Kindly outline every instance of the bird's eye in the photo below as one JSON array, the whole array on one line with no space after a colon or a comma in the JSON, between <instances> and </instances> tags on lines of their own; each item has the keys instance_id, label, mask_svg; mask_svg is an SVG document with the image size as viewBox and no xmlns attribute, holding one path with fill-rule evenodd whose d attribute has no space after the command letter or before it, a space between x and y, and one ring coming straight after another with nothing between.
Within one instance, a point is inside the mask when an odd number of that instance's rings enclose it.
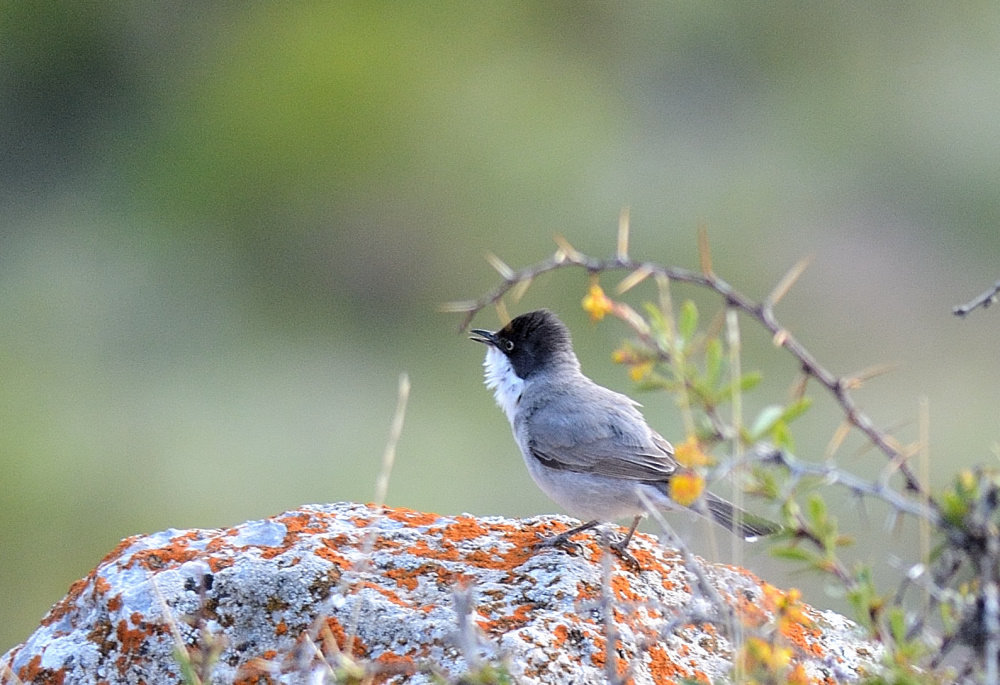
<instances>
[{"instance_id":1,"label":"bird's eye","mask_svg":"<svg viewBox=\"0 0 1000 685\"><path fill-rule=\"evenodd\" d=\"M503 344L505 351L509 352L513 350L514 348L514 343L510 340L505 340Z\"/></svg>"}]
</instances>

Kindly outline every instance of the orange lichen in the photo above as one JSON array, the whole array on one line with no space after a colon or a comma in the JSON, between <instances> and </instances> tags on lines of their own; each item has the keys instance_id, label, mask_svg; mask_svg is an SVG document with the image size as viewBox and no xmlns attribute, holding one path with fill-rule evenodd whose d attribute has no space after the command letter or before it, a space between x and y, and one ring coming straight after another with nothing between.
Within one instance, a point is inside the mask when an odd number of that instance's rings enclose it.
<instances>
[{"instance_id":1,"label":"orange lichen","mask_svg":"<svg viewBox=\"0 0 1000 685\"><path fill-rule=\"evenodd\" d=\"M614 575L611 579L611 584L612 590L615 596L619 601L628 602L637 602L644 599L635 593L633 589L629 578L621 575Z\"/></svg>"},{"instance_id":2,"label":"orange lichen","mask_svg":"<svg viewBox=\"0 0 1000 685\"><path fill-rule=\"evenodd\" d=\"M328 617L325 621L325 628L329 631L328 635L334 639L336 644L336 649L343 651L347 651L348 645L348 637L346 632L340 622L335 617ZM355 635L351 646L353 651L348 653L353 656L367 656L369 652L368 647ZM332 651L333 646L327 646L324 651ZM327 639L325 635L323 639Z\"/></svg>"},{"instance_id":3,"label":"orange lichen","mask_svg":"<svg viewBox=\"0 0 1000 685\"><path fill-rule=\"evenodd\" d=\"M78 600L88 587L95 575L93 570L88 576L73 583L65 597L54 605L42 620L40 625L47 626L58 621L74 609Z\"/></svg>"},{"instance_id":4,"label":"orange lichen","mask_svg":"<svg viewBox=\"0 0 1000 685\"><path fill-rule=\"evenodd\" d=\"M511 614L498 617L492 620L484 621L478 621L478 625L485 631L490 634L499 635L518 629L530 622L531 618L530 612L535 608L530 604L525 604L516 608Z\"/></svg>"},{"instance_id":5,"label":"orange lichen","mask_svg":"<svg viewBox=\"0 0 1000 685\"><path fill-rule=\"evenodd\" d=\"M128 622L125 620L119 621L116 627L116 636L120 645L120 651L124 654L141 651L144 642L152 635L156 632L154 626L147 627L142 615L137 612L133 612ZM129 628L129 622L136 626L135 628Z\"/></svg>"},{"instance_id":6,"label":"orange lichen","mask_svg":"<svg viewBox=\"0 0 1000 685\"><path fill-rule=\"evenodd\" d=\"M412 657L388 652L384 652L375 659L375 679L371 682L376 683L383 683L394 676L403 675L412 675L419 670L417 664Z\"/></svg>"},{"instance_id":7,"label":"orange lichen","mask_svg":"<svg viewBox=\"0 0 1000 685\"><path fill-rule=\"evenodd\" d=\"M454 542L459 542L477 538L487 534L487 529L477 523L475 519L470 517L458 517L450 524L443 529L442 538Z\"/></svg>"},{"instance_id":8,"label":"orange lichen","mask_svg":"<svg viewBox=\"0 0 1000 685\"><path fill-rule=\"evenodd\" d=\"M206 560L212 573L217 573L224 569L232 566L236 562L232 559L212 557L208 557Z\"/></svg>"},{"instance_id":9,"label":"orange lichen","mask_svg":"<svg viewBox=\"0 0 1000 685\"><path fill-rule=\"evenodd\" d=\"M680 679L687 679L696 677L692 671L676 663L662 646L658 644L653 644L648 647L650 672L655 683L675 683Z\"/></svg>"},{"instance_id":10,"label":"orange lichen","mask_svg":"<svg viewBox=\"0 0 1000 685\"><path fill-rule=\"evenodd\" d=\"M385 508L384 515L389 519L412 526L432 525L441 518L437 514L421 512L409 509L396 507L398 508ZM373 509L374 505L369 504Z\"/></svg>"},{"instance_id":11,"label":"orange lichen","mask_svg":"<svg viewBox=\"0 0 1000 685\"><path fill-rule=\"evenodd\" d=\"M41 685L62 685L66 675L64 671L60 670L45 669L41 667L41 655L34 655L27 665L19 670L18 676L23 682Z\"/></svg>"},{"instance_id":12,"label":"orange lichen","mask_svg":"<svg viewBox=\"0 0 1000 685\"><path fill-rule=\"evenodd\" d=\"M786 638L789 642L802 651L818 658L822 658L826 656L826 652L819 641L822 634L820 630L807 628L801 624L789 622L781 625L781 635Z\"/></svg>"},{"instance_id":13,"label":"orange lichen","mask_svg":"<svg viewBox=\"0 0 1000 685\"><path fill-rule=\"evenodd\" d=\"M553 632L555 639L553 646L555 650L562 650L569 636L569 629L564 625L561 624L556 626Z\"/></svg>"},{"instance_id":14,"label":"orange lichen","mask_svg":"<svg viewBox=\"0 0 1000 685\"><path fill-rule=\"evenodd\" d=\"M94 585L94 591L93 596L98 597L102 596L108 592L111 588L111 584L103 577L97 576L94 580L93 587Z\"/></svg>"},{"instance_id":15,"label":"orange lichen","mask_svg":"<svg viewBox=\"0 0 1000 685\"><path fill-rule=\"evenodd\" d=\"M200 553L197 549L190 549L189 541L197 537L199 531L190 531L186 533L177 535L172 538L171 544L157 548L141 550L133 553L125 567L130 568L138 566L150 571L157 571L179 565L198 557Z\"/></svg>"},{"instance_id":16,"label":"orange lichen","mask_svg":"<svg viewBox=\"0 0 1000 685\"><path fill-rule=\"evenodd\" d=\"M342 569L346 570L352 567L352 563L347 558L334 548L334 544L327 540L322 541L323 546L319 547L314 550L314 554L334 564Z\"/></svg>"},{"instance_id":17,"label":"orange lichen","mask_svg":"<svg viewBox=\"0 0 1000 685\"><path fill-rule=\"evenodd\" d=\"M120 541L116 547L104 557L98 565L99 567L107 564L120 558L124 551L133 545L142 536L131 536Z\"/></svg>"}]
</instances>

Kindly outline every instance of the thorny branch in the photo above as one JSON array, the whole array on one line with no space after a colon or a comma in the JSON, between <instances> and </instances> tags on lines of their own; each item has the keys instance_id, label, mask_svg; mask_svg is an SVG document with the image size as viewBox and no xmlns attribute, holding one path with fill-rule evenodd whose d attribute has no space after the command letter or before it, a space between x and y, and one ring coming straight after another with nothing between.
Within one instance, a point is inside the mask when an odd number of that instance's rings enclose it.
<instances>
[{"instance_id":1,"label":"thorny branch","mask_svg":"<svg viewBox=\"0 0 1000 685\"><path fill-rule=\"evenodd\" d=\"M860 500L873 498L890 505L894 516L909 515L937 531L943 540L935 556L922 553L921 562L906 568L895 601L877 593L869 571L863 566L850 570L833 551L848 538L837 533L835 519L825 519L822 501L805 515L796 505L785 510L791 546L782 549L790 559L807 560L839 580L852 598L860 620L872 631L872 636L891 650L890 669L899 674L923 674L938 683L935 675L949 649L956 644L971 648L977 658L960 677L976 673L976 661L986 684L1000 685L1000 552L997 518L1000 514L1000 472L991 469L963 470L941 496L933 496L910 467L909 459L920 450L902 445L891 436L891 429L879 429L857 405L851 393L880 369L842 377L827 370L777 319L774 308L805 268L807 259L797 264L761 302L753 301L713 273L705 234L700 235L701 272L630 259L627 249L628 233L627 215L623 215L614 258L602 259L586 256L557 236L558 249L552 257L516 271L493 255L487 259L503 280L500 284L476 300L451 303L444 310L464 315L460 328L463 332L480 311L494 305L505 320L504 296L517 302L538 276L564 268L581 268L590 275L598 295L603 297L596 276L609 271L628 271L617 287L620 294L652 276L658 283L663 310L669 312L668 284L671 280L716 292L729 312L743 312L771 334L774 344L791 354L803 374L795 395L802 396L809 378L815 379L837 402L846 418L830 444L837 447L852 429L858 430L889 460L880 477L871 483L832 465L800 462L783 450L761 443L750 449L749 460L779 467L791 477L774 499L792 503L792 493L805 480L843 487ZM671 353L638 314L624 304L615 312L663 362L672 362ZM707 604L724 615L728 607L699 574L700 567L689 554L684 557ZM1000 279L992 288L953 312L961 316L1000 299ZM912 613L904 607L904 595L913 587L923 590L922 610ZM718 622L720 618L692 608L675 620ZM796 555L794 546L797 541L808 541L819 550L818 556ZM739 457L712 470L715 478L748 461ZM945 633L943 642L928 629L928 623L943 623ZM890 486L890 477L898 472L903 479L902 491ZM920 656L929 656L928 649L937 655L921 671ZM713 420L720 438L732 437ZM614 660L608 658L609 675Z\"/></svg>"},{"instance_id":2,"label":"thorny branch","mask_svg":"<svg viewBox=\"0 0 1000 685\"><path fill-rule=\"evenodd\" d=\"M610 271L629 271L640 280L651 275L708 289L718 294L727 306L743 312L758 322L772 334L775 344L787 350L797 361L803 373L819 382L835 399L841 407L847 421L866 436L888 459L890 470L899 472L904 479L906 490L922 496L926 492L907 461L910 456L860 410L849 390L857 383L854 379L835 375L824 367L778 320L774 312L774 303L781 297L773 295L758 304L710 271L699 273L687 269L631 259L620 250L616 258L600 259L584 255L560 238L560 247L552 257L519 270L512 269L494 256L490 261L503 278L502 283L476 300L450 303L445 310L465 314L458 330L465 331L475 316L486 307L497 305L508 292L522 293L535 278L548 272L566 268L582 268L592 275Z\"/></svg>"},{"instance_id":3,"label":"thorny branch","mask_svg":"<svg viewBox=\"0 0 1000 685\"><path fill-rule=\"evenodd\" d=\"M964 317L972 311L980 307L984 309L988 307L997 300L998 294L1000 294L1000 279L993 286L972 300L964 304L955 306L952 311L956 316Z\"/></svg>"}]
</instances>

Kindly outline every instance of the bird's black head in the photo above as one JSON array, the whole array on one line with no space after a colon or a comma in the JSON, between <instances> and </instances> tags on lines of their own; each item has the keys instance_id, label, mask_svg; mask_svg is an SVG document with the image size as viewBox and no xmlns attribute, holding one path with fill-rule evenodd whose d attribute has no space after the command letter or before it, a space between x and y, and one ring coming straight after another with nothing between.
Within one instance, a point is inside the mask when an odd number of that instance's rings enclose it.
<instances>
[{"instance_id":1,"label":"bird's black head","mask_svg":"<svg viewBox=\"0 0 1000 685\"><path fill-rule=\"evenodd\" d=\"M477 329L471 331L471 339L494 347L506 356L518 377L525 379L536 372L564 364L570 364L578 368L578 362L572 348L570 333L566 326L549 310L542 309L526 313L516 317L500 330L493 332Z\"/></svg>"}]
</instances>

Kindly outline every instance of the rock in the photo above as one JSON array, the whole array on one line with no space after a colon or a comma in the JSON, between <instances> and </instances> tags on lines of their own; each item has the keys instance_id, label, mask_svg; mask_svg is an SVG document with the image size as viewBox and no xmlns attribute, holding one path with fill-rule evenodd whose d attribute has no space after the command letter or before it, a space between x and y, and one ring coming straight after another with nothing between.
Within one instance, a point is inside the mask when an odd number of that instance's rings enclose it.
<instances>
[{"instance_id":1,"label":"rock","mask_svg":"<svg viewBox=\"0 0 1000 685\"><path fill-rule=\"evenodd\" d=\"M182 664L208 683L361 682L346 680L349 675L375 674L374 683L431 683L436 674L451 679L473 670L506 669L521 683L606 683L607 637L611 627L617 647L610 654L619 673L627 668L635 683L670 683L686 678L715 682L731 672L734 615L745 638L758 632L766 636L776 597L784 596L742 569L697 561L695 574L678 553L663 547L653 537L637 535L629 549L642 568L637 572L615 557L610 565L610 583L602 584L602 550L593 534L581 534L579 551L531 550L539 535L553 535L576 522L556 515L523 519L448 517L402 509L386 509L382 516L368 506L350 503L310 506L225 530L173 530L126 539L44 616L38 631L0 658L0 683L18 682L9 676L12 671L23 683L182 683ZM802 616L774 630L812 682L853 681L876 667L879 649L859 638L849 620L802 605ZM715 589L699 592L699 575ZM182 658L175 656L175 645L183 643ZM323 674L338 673L344 681Z\"/></svg>"}]
</instances>

